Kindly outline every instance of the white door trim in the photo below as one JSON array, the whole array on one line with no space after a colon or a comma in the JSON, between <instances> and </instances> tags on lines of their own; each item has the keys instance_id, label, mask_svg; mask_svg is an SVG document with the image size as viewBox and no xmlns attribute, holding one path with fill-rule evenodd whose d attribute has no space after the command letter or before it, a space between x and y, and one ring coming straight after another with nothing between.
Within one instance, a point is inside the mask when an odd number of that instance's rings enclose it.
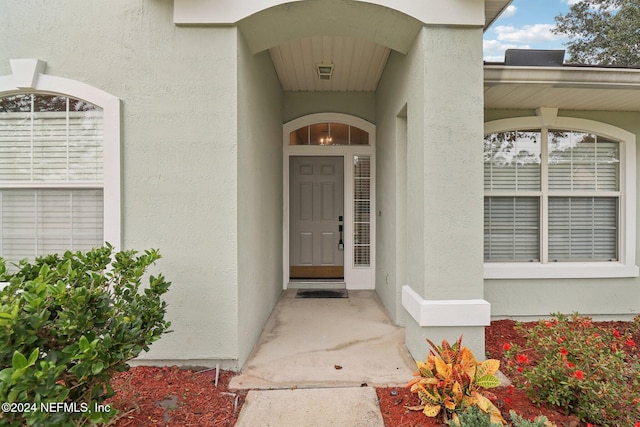
<instances>
[{"instance_id":1,"label":"white door trim","mask_svg":"<svg viewBox=\"0 0 640 427\"><path fill-rule=\"evenodd\" d=\"M375 125L360 118L340 113L319 113L305 116L291 121L283 125L283 289L287 289L289 284L289 229L290 225L289 214L289 156L339 156L344 157L344 279L347 289L375 289L375 224L376 216L375 191ZM371 156L371 206L370 210L371 230L371 264L367 267L355 267L353 260L353 229L354 207L353 199L354 189L354 156ZM360 128L369 133L369 145L331 146L305 145L289 145L289 133L301 127L313 124L326 122L346 124Z\"/></svg>"}]
</instances>

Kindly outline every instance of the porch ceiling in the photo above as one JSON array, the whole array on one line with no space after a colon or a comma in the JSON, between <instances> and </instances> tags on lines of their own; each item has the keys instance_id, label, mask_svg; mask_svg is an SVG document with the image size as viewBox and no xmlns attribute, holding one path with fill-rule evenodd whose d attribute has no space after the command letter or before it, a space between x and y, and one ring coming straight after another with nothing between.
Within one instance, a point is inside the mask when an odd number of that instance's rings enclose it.
<instances>
[{"instance_id":1,"label":"porch ceiling","mask_svg":"<svg viewBox=\"0 0 640 427\"><path fill-rule=\"evenodd\" d=\"M367 39L341 35L319 35L310 37L299 38L281 43L269 49L272 60L283 89L287 91L375 91L391 50L389 46L385 46ZM485 31L511 2L511 0L485 0ZM398 48L402 52L407 50L417 30L410 25L404 25L396 31L399 38L390 44L391 48ZM333 74L331 80L322 80L318 78L316 64L334 64ZM246 20L243 27L244 32L256 31L250 20Z\"/></svg>"},{"instance_id":2,"label":"porch ceiling","mask_svg":"<svg viewBox=\"0 0 640 427\"><path fill-rule=\"evenodd\" d=\"M367 40L352 37L334 36L316 36L290 41L270 49L270 54L276 71L279 77L283 90L288 91L375 91L390 52L389 48ZM316 64L334 64L333 73L330 80L321 80L317 75Z\"/></svg>"},{"instance_id":3,"label":"porch ceiling","mask_svg":"<svg viewBox=\"0 0 640 427\"><path fill-rule=\"evenodd\" d=\"M485 109L534 109L540 107L550 107L569 110L633 111L640 111L640 69L584 67L515 67L496 65L485 65L484 85Z\"/></svg>"}]
</instances>

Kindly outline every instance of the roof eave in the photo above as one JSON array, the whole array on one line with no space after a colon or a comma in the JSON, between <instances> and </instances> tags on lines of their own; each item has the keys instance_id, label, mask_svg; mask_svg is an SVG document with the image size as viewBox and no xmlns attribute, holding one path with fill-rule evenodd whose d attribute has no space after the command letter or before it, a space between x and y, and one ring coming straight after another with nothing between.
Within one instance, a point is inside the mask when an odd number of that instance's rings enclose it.
<instances>
[{"instance_id":1,"label":"roof eave","mask_svg":"<svg viewBox=\"0 0 640 427\"><path fill-rule=\"evenodd\" d=\"M507 84L537 84L552 85L556 87L597 88L640 89L640 69L630 68L575 67L571 66L555 67L530 67L495 65L484 65L484 79L485 85Z\"/></svg>"}]
</instances>

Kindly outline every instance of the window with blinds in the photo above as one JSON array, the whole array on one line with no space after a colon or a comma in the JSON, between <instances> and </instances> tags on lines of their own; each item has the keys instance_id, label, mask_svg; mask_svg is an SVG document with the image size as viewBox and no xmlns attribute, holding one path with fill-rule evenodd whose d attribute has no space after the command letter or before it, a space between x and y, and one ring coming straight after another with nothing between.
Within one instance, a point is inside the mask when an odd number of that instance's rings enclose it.
<instances>
[{"instance_id":1,"label":"window with blinds","mask_svg":"<svg viewBox=\"0 0 640 427\"><path fill-rule=\"evenodd\" d=\"M371 264L371 217L370 213L371 209L371 156L366 156L356 155L354 158L354 256L353 260L356 267L369 267Z\"/></svg>"},{"instance_id":2,"label":"window with blinds","mask_svg":"<svg viewBox=\"0 0 640 427\"><path fill-rule=\"evenodd\" d=\"M617 261L619 249L619 214L620 192L619 175L620 153L619 142L593 134L573 131L541 129L503 132L486 135L484 143L484 179L485 197L484 220L484 256L486 262L532 262Z\"/></svg>"},{"instance_id":3,"label":"window with blinds","mask_svg":"<svg viewBox=\"0 0 640 427\"><path fill-rule=\"evenodd\" d=\"M69 250L86 250L103 244L103 117L101 108L81 100L59 95L19 94L0 98L0 240L1 257L11 261Z\"/></svg>"}]
</instances>

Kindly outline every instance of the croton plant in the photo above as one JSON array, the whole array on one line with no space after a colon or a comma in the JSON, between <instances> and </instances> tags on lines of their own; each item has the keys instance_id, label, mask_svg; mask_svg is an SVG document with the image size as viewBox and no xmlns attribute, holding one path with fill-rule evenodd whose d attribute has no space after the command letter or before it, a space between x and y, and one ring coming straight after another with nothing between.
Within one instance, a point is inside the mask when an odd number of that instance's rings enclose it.
<instances>
[{"instance_id":1,"label":"croton plant","mask_svg":"<svg viewBox=\"0 0 640 427\"><path fill-rule=\"evenodd\" d=\"M427 339L431 347L430 352L425 362L416 361L418 371L414 373L415 378L407 384L412 393L417 393L420 401L420 405L407 408L411 410L421 410L427 417L436 417L440 415L445 423L449 418L456 420L457 414L472 406L476 406L481 410L489 414L492 423L506 424L500 412L487 396L487 389L496 387L501 383L495 375L500 367L500 361L493 359L478 362L471 351L466 347L462 346L462 336L452 346L444 339L440 347Z\"/></svg>"}]
</instances>

